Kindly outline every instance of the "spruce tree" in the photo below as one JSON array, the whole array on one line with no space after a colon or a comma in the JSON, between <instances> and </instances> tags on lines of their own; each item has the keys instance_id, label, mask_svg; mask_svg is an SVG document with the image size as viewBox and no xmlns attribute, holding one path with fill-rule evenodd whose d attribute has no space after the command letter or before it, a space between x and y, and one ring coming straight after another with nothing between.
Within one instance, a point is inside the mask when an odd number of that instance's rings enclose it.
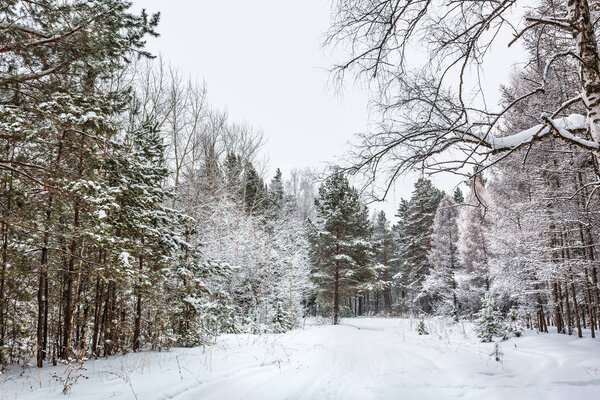
<instances>
[{"instance_id":1,"label":"spruce tree","mask_svg":"<svg viewBox=\"0 0 600 400\"><path fill-rule=\"evenodd\" d=\"M247 213L260 214L264 212L268 206L268 195L266 186L261 176L260 176L251 162L247 162L244 168L244 190L243 190L246 209Z\"/></svg>"},{"instance_id":2,"label":"spruce tree","mask_svg":"<svg viewBox=\"0 0 600 400\"><path fill-rule=\"evenodd\" d=\"M351 187L346 177L341 174L337 173L328 178L319 188L319 197L315 202L317 209L317 219L311 226L310 239L312 246L312 258L316 268L313 277L317 286L320 301L332 310L334 324L339 323L340 313L340 305L343 298L360 293L375 276L372 266L373 259L372 244L371 240L372 232L366 208L360 201L358 191Z\"/></svg>"},{"instance_id":3,"label":"spruce tree","mask_svg":"<svg viewBox=\"0 0 600 400\"><path fill-rule=\"evenodd\" d=\"M413 305L424 311L430 311L431 305L426 297L417 297L421 292L422 284L430 269L430 264L428 260L428 255L431 249L431 238L434 219L443 192L435 188L430 180L421 177L415 184L410 201L402 203L399 211L400 219L397 230L400 238L398 257L400 261L400 282L406 290Z\"/></svg>"},{"instance_id":4,"label":"spruce tree","mask_svg":"<svg viewBox=\"0 0 600 400\"><path fill-rule=\"evenodd\" d=\"M471 187L471 191L459 217L459 230L460 234L458 245L462 269L456 278L459 284L459 300L468 312L476 312L480 307L480 301L491 288L490 273L490 261L492 254L488 236L491 224L487 210L486 192L482 180L476 177Z\"/></svg>"},{"instance_id":5,"label":"spruce tree","mask_svg":"<svg viewBox=\"0 0 600 400\"><path fill-rule=\"evenodd\" d=\"M458 211L457 205L453 199L446 195L442 199L435 215L432 238L432 246L428 256L428 260L431 266L430 272L423 284L423 294L431 297L433 305L435 311L443 315L451 314L457 317L458 309L457 284L455 275L459 266L458 240L459 236L457 223Z\"/></svg>"},{"instance_id":6,"label":"spruce tree","mask_svg":"<svg viewBox=\"0 0 600 400\"><path fill-rule=\"evenodd\" d=\"M293 324L292 317L289 311L285 309L285 308L281 301L277 301L275 307L274 314L271 322L272 324L272 331L275 333L285 333L293 328Z\"/></svg>"},{"instance_id":7,"label":"spruce tree","mask_svg":"<svg viewBox=\"0 0 600 400\"><path fill-rule=\"evenodd\" d=\"M383 304L384 308L387 312L391 311L392 304L391 295L392 278L391 271L391 266L395 261L394 257L396 252L397 245L394 234L390 227L390 223L387 219L384 211L380 211L376 216L374 226L374 240L376 251L376 261L382 266L379 278L381 282L383 290Z\"/></svg>"},{"instance_id":8,"label":"spruce tree","mask_svg":"<svg viewBox=\"0 0 600 400\"><path fill-rule=\"evenodd\" d=\"M284 194L281 169L277 168L275 175L272 180L269 186L269 194L271 206L274 210L278 211L282 209L284 200Z\"/></svg>"},{"instance_id":9,"label":"spruce tree","mask_svg":"<svg viewBox=\"0 0 600 400\"><path fill-rule=\"evenodd\" d=\"M464 201L464 196L461 189L458 186L453 193L453 199L456 204L462 204Z\"/></svg>"},{"instance_id":10,"label":"spruce tree","mask_svg":"<svg viewBox=\"0 0 600 400\"><path fill-rule=\"evenodd\" d=\"M491 342L495 336L504 336L505 332L502 315L496 308L494 304L493 299L487 292L482 300L482 307L480 311L475 314L474 328L477 335L481 340L483 342Z\"/></svg>"},{"instance_id":11,"label":"spruce tree","mask_svg":"<svg viewBox=\"0 0 600 400\"><path fill-rule=\"evenodd\" d=\"M232 152L228 152L225 159L224 163L225 177L225 185L230 194L235 198L243 195L242 185L241 182L243 167L241 160L239 156Z\"/></svg>"}]
</instances>

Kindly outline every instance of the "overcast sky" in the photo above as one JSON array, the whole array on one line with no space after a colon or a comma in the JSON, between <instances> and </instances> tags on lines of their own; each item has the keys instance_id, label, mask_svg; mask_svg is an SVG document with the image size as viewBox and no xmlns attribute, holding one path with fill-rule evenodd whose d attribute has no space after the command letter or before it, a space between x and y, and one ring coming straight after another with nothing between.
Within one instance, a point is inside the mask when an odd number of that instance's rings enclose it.
<instances>
[{"instance_id":1,"label":"overcast sky","mask_svg":"<svg viewBox=\"0 0 600 400\"><path fill-rule=\"evenodd\" d=\"M285 174L293 168L320 167L342 155L356 132L365 131L369 123L368 94L350 82L341 93L337 93L330 83L330 75L327 70L330 65L328 54L321 46L329 21L330 0L304 0L300 2L277 0L134 0L135 8L145 8L150 12L161 11L160 37L149 41L149 49L183 72L207 81L210 105L228 110L231 121L245 122L265 133L267 143L264 150L271 172L279 166ZM414 177L406 177L398 181L386 204L374 204L375 209L384 209L391 218L400 198L410 196ZM438 176L433 181L440 189L451 190L460 179L453 176Z\"/></svg>"}]
</instances>

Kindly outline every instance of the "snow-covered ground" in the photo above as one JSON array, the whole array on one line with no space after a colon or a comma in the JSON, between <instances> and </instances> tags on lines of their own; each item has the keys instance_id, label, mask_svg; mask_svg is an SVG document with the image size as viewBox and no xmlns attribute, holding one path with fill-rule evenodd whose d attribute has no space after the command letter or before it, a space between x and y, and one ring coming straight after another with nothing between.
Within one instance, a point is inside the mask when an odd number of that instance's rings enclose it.
<instances>
[{"instance_id":1,"label":"snow-covered ground","mask_svg":"<svg viewBox=\"0 0 600 400\"><path fill-rule=\"evenodd\" d=\"M281 335L229 335L221 337L216 345L207 348L179 349L161 353L146 352L86 362L84 374L73 387L68 397L72 399L188 399L243 400L294 399L379 399L510 399L595 399L600 397L600 341L570 336L527 332L523 337L501 342L502 361L498 363L492 355L495 345L478 343L468 323L449 324L443 321L429 320L426 325L431 334L427 336L416 335L416 320L362 318L345 320L338 326L309 326ZM63 398L62 387L52 375L65 373L65 366L10 372L0 376L0 399L46 399Z\"/></svg>"}]
</instances>

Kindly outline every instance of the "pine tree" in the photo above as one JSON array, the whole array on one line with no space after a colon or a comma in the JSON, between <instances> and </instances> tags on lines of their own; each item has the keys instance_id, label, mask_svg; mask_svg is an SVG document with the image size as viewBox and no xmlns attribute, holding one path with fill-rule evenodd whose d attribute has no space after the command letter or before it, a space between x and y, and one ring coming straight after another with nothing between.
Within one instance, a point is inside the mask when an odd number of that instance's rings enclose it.
<instances>
[{"instance_id":1,"label":"pine tree","mask_svg":"<svg viewBox=\"0 0 600 400\"><path fill-rule=\"evenodd\" d=\"M432 238L432 246L428 258L431 268L430 272L423 285L423 292L431 297L435 311L443 315L451 314L457 316L458 310L457 283L455 277L459 264L458 240L459 234L457 223L458 211L457 205L453 199L446 195L442 199L435 215Z\"/></svg>"},{"instance_id":2,"label":"pine tree","mask_svg":"<svg viewBox=\"0 0 600 400\"><path fill-rule=\"evenodd\" d=\"M74 312L83 301L79 291L89 283L92 257L97 257L95 230L102 216L95 203L105 158L119 129L115 121L127 104L128 88L113 89L107 83L129 62L132 56L147 55L143 48L145 35L155 35L158 15L149 18L144 11L138 16L129 13L130 2L121 0L72 1L63 3L48 1L24 2L10 0L0 8L0 22L3 39L3 56L0 60L0 121L12 122L5 131L8 154L13 154L0 168L12 175L11 188L37 192L33 203L35 211L20 229L31 231L29 245L41 249L38 260L29 260L30 264L38 266L36 342L38 367L48 357L49 343L56 343L56 357L70 358L72 346L80 332L74 329L74 324L84 324ZM54 332L56 340L49 339L51 319L50 301L58 301L62 322L55 321L61 332ZM0 342L4 341L2 332L6 332L2 309L4 293L0 293ZM16 251L11 256L23 261L29 258L26 252ZM5 245L16 238L4 235ZM12 193L11 202L19 196ZM53 249L61 249L65 252L59 254Z\"/></svg>"},{"instance_id":3,"label":"pine tree","mask_svg":"<svg viewBox=\"0 0 600 400\"><path fill-rule=\"evenodd\" d=\"M328 178L319 188L319 197L316 201L317 213L317 219L311 227L310 238L312 246L312 257L316 270L313 276L318 288L320 301L332 310L334 324L339 323L341 299L360 293L374 278L374 272L372 268L372 244L371 240L372 230L369 221L366 207L360 201L358 192L350 186L347 178L337 173Z\"/></svg>"},{"instance_id":4,"label":"pine tree","mask_svg":"<svg viewBox=\"0 0 600 400\"><path fill-rule=\"evenodd\" d=\"M376 251L376 260L382 267L379 279L382 284L384 309L389 313L392 307L391 290L392 283L391 266L395 261L393 257L397 251L396 247L397 245L394 234L387 219L384 211L380 211L376 216L374 227L374 240Z\"/></svg>"},{"instance_id":5,"label":"pine tree","mask_svg":"<svg viewBox=\"0 0 600 400\"><path fill-rule=\"evenodd\" d=\"M399 220L397 229L400 239L400 245L398 255L400 262L400 282L408 293L411 305L419 308L423 311L429 311L431 307L427 298L422 296L418 297L421 292L422 284L430 269L428 257L431 247L431 239L433 224L436 212L443 193L434 187L430 180L421 177L416 183L410 201L401 203L399 211Z\"/></svg>"}]
</instances>

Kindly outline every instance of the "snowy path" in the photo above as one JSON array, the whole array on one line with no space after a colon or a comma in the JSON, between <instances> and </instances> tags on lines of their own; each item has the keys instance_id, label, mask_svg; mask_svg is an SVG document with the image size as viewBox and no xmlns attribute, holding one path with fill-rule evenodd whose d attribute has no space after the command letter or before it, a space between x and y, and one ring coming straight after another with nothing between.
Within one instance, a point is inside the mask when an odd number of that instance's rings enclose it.
<instances>
[{"instance_id":1,"label":"snowy path","mask_svg":"<svg viewBox=\"0 0 600 400\"><path fill-rule=\"evenodd\" d=\"M364 319L346 320L342 326L313 326L281 335L231 335L221 338L216 346L204 349L177 349L167 353L145 353L89 362L85 374L89 379L80 379L72 390L71 399L157 399L192 400L209 399L222 400L313 399L420 399L541 399L600 398L600 341L552 334L540 336L531 331L524 337L501 343L503 362L498 364L490 355L494 345L478 343L467 324L447 325L437 321L429 321L427 325L432 335L420 336L415 333L415 321L392 319ZM53 371L61 374L64 368L26 371L21 377L11 373L0 376L0 399L40 399L63 398L60 387L50 375Z\"/></svg>"}]
</instances>

